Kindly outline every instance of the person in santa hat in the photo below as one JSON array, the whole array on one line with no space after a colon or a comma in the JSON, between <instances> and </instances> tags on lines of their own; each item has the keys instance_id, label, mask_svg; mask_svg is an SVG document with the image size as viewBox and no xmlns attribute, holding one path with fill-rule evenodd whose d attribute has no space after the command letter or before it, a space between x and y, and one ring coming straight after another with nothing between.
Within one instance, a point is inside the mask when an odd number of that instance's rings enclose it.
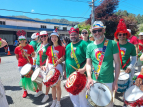
<instances>
[{"instance_id":1,"label":"person in santa hat","mask_svg":"<svg viewBox=\"0 0 143 107\"><path fill-rule=\"evenodd\" d=\"M130 34L126 27L126 25L124 19L120 19L119 23L117 27L117 29L114 35L117 40L118 38L119 42L117 44L118 46L120 58L121 68L122 69L127 73L129 73L130 77L130 81L129 88L132 84L132 79L134 75L134 67L137 59L136 57L136 53L135 46L127 41L127 40L130 36ZM133 60L130 60L130 56L131 58Z\"/></svg>"},{"instance_id":2,"label":"person in santa hat","mask_svg":"<svg viewBox=\"0 0 143 107\"><path fill-rule=\"evenodd\" d=\"M88 77L87 89L90 89L91 85L93 85L95 80L97 82L104 83L110 89L112 96L114 90L117 91L118 87L118 85L117 85L120 69L119 55L119 51L117 45L115 41L106 39L104 34L106 26L105 27L101 21L95 21L93 24L92 29L91 31L93 36L95 40L94 42L89 44L86 50L86 70ZM105 107L113 107L113 103L112 101ZM114 77L114 73L113 60L115 64L115 79ZM98 72L99 71L101 72Z\"/></svg>"},{"instance_id":3,"label":"person in santa hat","mask_svg":"<svg viewBox=\"0 0 143 107\"><path fill-rule=\"evenodd\" d=\"M61 77L62 80L63 75L63 71L62 66L61 64L65 55L65 48L62 46L59 35L57 31L57 29L56 29L51 33L50 37L50 41L49 39L50 46L47 49L46 53L47 57L47 59L45 67L43 67L44 72L48 67L49 71L52 67L53 69L53 65L59 72L59 76ZM53 101L51 106L49 107L61 107L60 101L61 97L61 80L59 79L57 83L51 86L52 88L52 95ZM57 101L56 98L56 94L57 96ZM45 85L47 86L46 82Z\"/></svg>"},{"instance_id":4,"label":"person in santa hat","mask_svg":"<svg viewBox=\"0 0 143 107\"><path fill-rule=\"evenodd\" d=\"M32 46L28 44L27 43L26 36L25 38L26 32L23 30L19 31L17 33L18 37L19 36L18 38L20 45L15 48L14 52L18 61L18 66L19 72L20 72L22 68L25 64L30 63L32 66L33 64L32 56L33 58L35 55L35 54L34 50ZM31 81L31 76L30 78L24 77L26 76L21 76L20 85L21 86L23 87L24 91L22 98L23 96L23 98L27 97L28 93L27 94L27 90L30 90L36 92L34 91L38 91L37 83Z\"/></svg>"},{"instance_id":5,"label":"person in santa hat","mask_svg":"<svg viewBox=\"0 0 143 107\"><path fill-rule=\"evenodd\" d=\"M40 43L39 43L36 51L37 55L36 64L36 68L45 66L47 57L46 52L46 51L49 46L49 41L48 43L49 39L48 32L46 31L41 31L39 35L40 41ZM45 95L42 100L41 102L44 103L49 99L49 95L48 95L50 88L51 87L46 87L46 91ZM42 87L42 83L39 84L38 82L39 92L34 95L34 97L37 97L43 94ZM46 71L47 73L47 70Z\"/></svg>"}]
</instances>

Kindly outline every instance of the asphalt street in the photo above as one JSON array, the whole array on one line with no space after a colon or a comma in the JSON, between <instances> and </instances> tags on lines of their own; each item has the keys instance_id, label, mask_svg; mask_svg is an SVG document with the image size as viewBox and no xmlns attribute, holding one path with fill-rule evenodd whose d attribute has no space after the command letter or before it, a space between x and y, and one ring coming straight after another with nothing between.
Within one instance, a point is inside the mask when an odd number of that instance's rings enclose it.
<instances>
[{"instance_id":1,"label":"asphalt street","mask_svg":"<svg viewBox=\"0 0 143 107\"><path fill-rule=\"evenodd\" d=\"M2 56L1 58L2 60L0 66L0 79L1 79L5 89L6 93L7 100L9 104L9 107L50 107L51 103L52 105L52 99L51 90L50 88L49 97L50 97L48 101L45 104L41 103L41 101L44 96L44 94L36 98L34 96L35 92L28 91L28 96L26 98L22 98L23 91L22 89L19 85L20 78L20 74L17 67L17 61L15 57L16 56ZM63 86L63 82L65 82L65 80L63 80L61 84L62 89L61 106L64 107L73 107L71 100L70 100L68 92L67 93ZM122 93L116 93L115 98L115 103L114 107L122 107L123 105L123 100ZM45 92L45 87L43 84L43 92Z\"/></svg>"}]
</instances>

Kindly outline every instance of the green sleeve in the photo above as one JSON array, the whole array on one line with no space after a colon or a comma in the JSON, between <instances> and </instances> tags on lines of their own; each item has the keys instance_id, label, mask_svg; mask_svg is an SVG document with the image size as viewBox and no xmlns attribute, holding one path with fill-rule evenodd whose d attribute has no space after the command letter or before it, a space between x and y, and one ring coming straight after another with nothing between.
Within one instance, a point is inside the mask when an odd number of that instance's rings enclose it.
<instances>
[{"instance_id":1,"label":"green sleeve","mask_svg":"<svg viewBox=\"0 0 143 107\"><path fill-rule=\"evenodd\" d=\"M132 49L131 56L136 56L136 50L134 45L132 45Z\"/></svg>"},{"instance_id":2,"label":"green sleeve","mask_svg":"<svg viewBox=\"0 0 143 107\"><path fill-rule=\"evenodd\" d=\"M112 42L113 46L112 44L113 48L112 47L113 50L113 54L119 53L118 47L116 42L112 40Z\"/></svg>"},{"instance_id":3,"label":"green sleeve","mask_svg":"<svg viewBox=\"0 0 143 107\"><path fill-rule=\"evenodd\" d=\"M86 54L86 58L91 58L90 47L90 45L87 46Z\"/></svg>"}]
</instances>

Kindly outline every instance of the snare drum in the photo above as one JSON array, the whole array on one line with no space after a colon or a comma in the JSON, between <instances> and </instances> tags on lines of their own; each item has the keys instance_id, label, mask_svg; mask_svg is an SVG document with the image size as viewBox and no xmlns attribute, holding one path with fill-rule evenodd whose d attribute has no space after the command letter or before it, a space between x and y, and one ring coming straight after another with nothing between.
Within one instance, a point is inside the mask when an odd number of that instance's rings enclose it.
<instances>
[{"instance_id":1,"label":"snare drum","mask_svg":"<svg viewBox=\"0 0 143 107\"><path fill-rule=\"evenodd\" d=\"M56 84L60 79L60 71L55 68L54 68L50 70L47 74L45 79L43 81L45 86L46 85L47 87L51 86L55 86Z\"/></svg>"},{"instance_id":2,"label":"snare drum","mask_svg":"<svg viewBox=\"0 0 143 107\"><path fill-rule=\"evenodd\" d=\"M74 95L76 95L80 93L84 88L86 84L86 80L87 82L86 77L84 74L80 74L79 72L73 72L69 77L66 82L65 87L66 91Z\"/></svg>"},{"instance_id":3,"label":"snare drum","mask_svg":"<svg viewBox=\"0 0 143 107\"><path fill-rule=\"evenodd\" d=\"M26 63L28 64L25 64L22 68L20 72L21 75L26 77L29 78L30 78L33 73L32 66L30 63Z\"/></svg>"},{"instance_id":4,"label":"snare drum","mask_svg":"<svg viewBox=\"0 0 143 107\"><path fill-rule=\"evenodd\" d=\"M121 92L125 92L126 88L127 89L129 85L129 74L124 72L121 72L118 79L118 90L116 91Z\"/></svg>"},{"instance_id":5,"label":"snare drum","mask_svg":"<svg viewBox=\"0 0 143 107\"><path fill-rule=\"evenodd\" d=\"M105 84L96 82L97 83L92 84L94 85L90 87L90 90L87 90L86 94L86 98L91 106L92 107L100 106L101 107L103 106L104 107L109 105L112 100L113 100L112 95L110 90Z\"/></svg>"},{"instance_id":6,"label":"snare drum","mask_svg":"<svg viewBox=\"0 0 143 107\"><path fill-rule=\"evenodd\" d=\"M41 71L43 70L41 68L37 68L32 75L31 80L37 82L38 83L42 83L43 79L43 74L41 73L45 71Z\"/></svg>"},{"instance_id":7,"label":"snare drum","mask_svg":"<svg viewBox=\"0 0 143 107\"><path fill-rule=\"evenodd\" d=\"M132 86L128 89L126 91L124 95L124 98L125 102L128 106L129 107L138 107L143 106L143 92L139 89L140 88L135 85Z\"/></svg>"}]
</instances>

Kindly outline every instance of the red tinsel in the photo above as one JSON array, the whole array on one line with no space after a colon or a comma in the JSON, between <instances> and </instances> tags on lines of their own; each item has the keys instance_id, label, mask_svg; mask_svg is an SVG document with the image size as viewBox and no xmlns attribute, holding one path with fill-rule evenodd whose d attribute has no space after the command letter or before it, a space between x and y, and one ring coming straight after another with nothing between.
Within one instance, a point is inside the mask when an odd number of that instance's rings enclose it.
<instances>
[{"instance_id":1,"label":"red tinsel","mask_svg":"<svg viewBox=\"0 0 143 107\"><path fill-rule=\"evenodd\" d=\"M140 98L134 102L130 103L131 102L124 101L126 105L130 105L132 107L136 107L137 106L138 107L143 106L143 97Z\"/></svg>"},{"instance_id":2,"label":"red tinsel","mask_svg":"<svg viewBox=\"0 0 143 107\"><path fill-rule=\"evenodd\" d=\"M24 35L22 36L26 35L26 32L23 30L19 31L21 30L17 31L17 35L19 36Z\"/></svg>"},{"instance_id":3,"label":"red tinsel","mask_svg":"<svg viewBox=\"0 0 143 107\"><path fill-rule=\"evenodd\" d=\"M86 76L83 74L79 74L81 73L77 72L77 77L75 81L72 86L68 88L65 86L65 88L67 91L68 92L74 95L76 95L80 93L82 91L86 84Z\"/></svg>"},{"instance_id":4,"label":"red tinsel","mask_svg":"<svg viewBox=\"0 0 143 107\"><path fill-rule=\"evenodd\" d=\"M47 86L46 87L52 86L54 84L58 81L60 75L60 71L56 69L55 68L56 71L53 77L43 84Z\"/></svg>"}]
</instances>

